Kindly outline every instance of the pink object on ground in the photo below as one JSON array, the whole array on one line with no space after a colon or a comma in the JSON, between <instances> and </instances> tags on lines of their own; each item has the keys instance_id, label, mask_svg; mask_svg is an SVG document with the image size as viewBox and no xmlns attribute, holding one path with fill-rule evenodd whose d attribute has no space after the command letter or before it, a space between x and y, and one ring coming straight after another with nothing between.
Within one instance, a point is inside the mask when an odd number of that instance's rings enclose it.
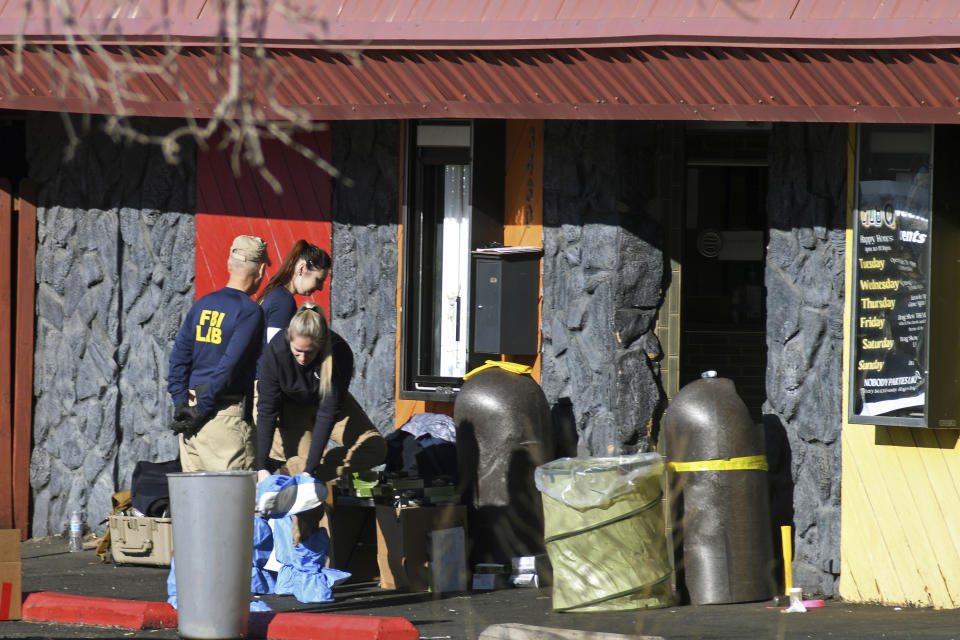
<instances>
[{"instance_id":1,"label":"pink object on ground","mask_svg":"<svg viewBox=\"0 0 960 640\"><path fill-rule=\"evenodd\" d=\"M802 603L806 609L820 608L825 606L825 601L821 599L813 599L809 600L801 600ZM766 609L773 609L784 610L788 607L782 606L767 606Z\"/></svg>"}]
</instances>

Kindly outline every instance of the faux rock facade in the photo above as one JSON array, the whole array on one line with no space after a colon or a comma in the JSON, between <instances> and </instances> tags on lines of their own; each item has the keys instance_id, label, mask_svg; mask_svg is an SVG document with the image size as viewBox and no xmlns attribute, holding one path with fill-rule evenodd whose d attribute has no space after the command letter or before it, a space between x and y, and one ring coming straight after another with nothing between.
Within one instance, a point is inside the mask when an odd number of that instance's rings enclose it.
<instances>
[{"instance_id":1,"label":"faux rock facade","mask_svg":"<svg viewBox=\"0 0 960 640\"><path fill-rule=\"evenodd\" d=\"M167 428L173 408L166 390L167 359L176 331L193 298L195 151L188 145L179 164L168 165L157 147L115 143L99 131L101 120L94 118L88 130L79 118L72 122L81 137L69 160L66 155L69 141L58 114L33 114L26 125L30 177L38 184L37 275L37 312L34 389L35 399L31 475L34 509L31 535L43 536L61 533L72 509L83 509L89 526L102 534L104 526L96 524L110 512L112 492L129 486L134 464L139 460L167 460L177 455L176 439ZM139 120L139 128L158 135L176 126L171 120Z\"/></svg>"},{"instance_id":2,"label":"faux rock facade","mask_svg":"<svg viewBox=\"0 0 960 640\"><path fill-rule=\"evenodd\" d=\"M793 489L794 559L792 580L806 591L835 595L840 569L841 402L845 239L845 201L847 125L774 124L770 144L770 178L768 196L769 241L766 263L768 365L766 379L767 400L763 411L781 423L789 443Z\"/></svg>"},{"instance_id":3,"label":"faux rock facade","mask_svg":"<svg viewBox=\"0 0 960 640\"><path fill-rule=\"evenodd\" d=\"M657 176L650 160L658 157L656 123L546 122L545 131L543 340L542 385L551 405L569 399L579 439L577 454L602 455L648 449L647 427L662 406L657 363L660 348L653 331L663 280L663 232L649 211ZM839 571L841 379L843 324L846 126L775 124L771 138L768 208L770 237L766 261L768 369L766 415L780 425L786 441L788 520L794 524L794 582L820 594L835 594Z\"/></svg>"},{"instance_id":4,"label":"faux rock facade","mask_svg":"<svg viewBox=\"0 0 960 640\"><path fill-rule=\"evenodd\" d=\"M342 179L333 180L332 207L333 231L332 243L331 310L333 327L352 347L355 359L355 371L350 390L383 434L394 430L395 358L397 313L396 309L398 214L398 166L400 135L400 122L353 121L333 123L333 163L354 185L349 185Z\"/></svg>"},{"instance_id":5,"label":"faux rock facade","mask_svg":"<svg viewBox=\"0 0 960 640\"><path fill-rule=\"evenodd\" d=\"M115 144L95 129L84 134L71 160L65 158L68 140L58 115L34 114L27 122L30 176L39 186L34 436L31 476L34 504L32 536L60 533L72 509L82 508L93 526L109 512L111 493L127 486L136 460L166 460L176 456L176 440L166 428L172 408L165 387L168 353L178 326L193 300L195 153L188 149L179 165L168 165L156 148ZM664 232L653 213L661 135L658 123L547 121L545 128L542 386L551 406L570 400L581 456L649 450L648 429L662 407L655 320L664 284ZM782 422L791 454L796 584L833 595L839 570L841 377L846 127L842 125L773 125L768 208L770 235L766 266L768 358L766 413ZM357 367L351 390L384 434L394 428L399 122L342 122L333 124L334 165L355 183L333 180L333 266L331 302L333 326L353 347ZM157 134L175 125L168 120L142 122Z\"/></svg>"},{"instance_id":6,"label":"faux rock facade","mask_svg":"<svg viewBox=\"0 0 960 640\"><path fill-rule=\"evenodd\" d=\"M551 121L545 122L544 163L544 239L542 333L542 386L551 406L569 399L578 436L578 455L608 455L649 450L649 427L663 400L656 360L662 353L654 329L663 286L665 233L647 208L656 196L659 124L641 122Z\"/></svg>"}]
</instances>

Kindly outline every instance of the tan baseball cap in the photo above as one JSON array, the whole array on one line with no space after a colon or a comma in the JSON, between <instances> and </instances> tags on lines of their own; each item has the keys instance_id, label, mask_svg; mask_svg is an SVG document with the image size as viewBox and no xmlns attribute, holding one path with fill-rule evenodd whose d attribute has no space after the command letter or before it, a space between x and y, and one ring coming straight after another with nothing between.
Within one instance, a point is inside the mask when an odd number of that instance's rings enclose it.
<instances>
[{"instance_id":1,"label":"tan baseball cap","mask_svg":"<svg viewBox=\"0 0 960 640\"><path fill-rule=\"evenodd\" d=\"M245 261L270 264L267 249L267 245L265 241L258 237L246 235L240 235L235 238L231 247L230 254L232 258Z\"/></svg>"}]
</instances>

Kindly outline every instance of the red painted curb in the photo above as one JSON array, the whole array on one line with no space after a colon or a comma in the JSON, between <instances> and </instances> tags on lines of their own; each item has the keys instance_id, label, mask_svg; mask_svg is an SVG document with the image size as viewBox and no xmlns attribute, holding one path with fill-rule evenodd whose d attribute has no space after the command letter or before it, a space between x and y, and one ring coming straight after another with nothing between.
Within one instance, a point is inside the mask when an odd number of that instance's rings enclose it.
<instances>
[{"instance_id":1,"label":"red painted curb","mask_svg":"<svg viewBox=\"0 0 960 640\"><path fill-rule=\"evenodd\" d=\"M250 614L250 636L270 640L418 640L419 633L412 623L403 618L313 613L275 613L264 612Z\"/></svg>"},{"instance_id":2,"label":"red painted curb","mask_svg":"<svg viewBox=\"0 0 960 640\"><path fill-rule=\"evenodd\" d=\"M27 594L23 604L23 619L28 621L107 626L146 630L150 629L173 628L177 627L177 611L166 602L150 602L45 592ZM412 623L403 618L313 613L288 613L256 612L250 614L249 637L270 640L418 640L419 633Z\"/></svg>"},{"instance_id":3,"label":"red painted curb","mask_svg":"<svg viewBox=\"0 0 960 640\"><path fill-rule=\"evenodd\" d=\"M23 619L31 621L110 626L134 629L154 629L177 627L177 612L171 605L165 602L148 602L45 592L36 592L27 595L24 601L22 615Z\"/></svg>"}]
</instances>

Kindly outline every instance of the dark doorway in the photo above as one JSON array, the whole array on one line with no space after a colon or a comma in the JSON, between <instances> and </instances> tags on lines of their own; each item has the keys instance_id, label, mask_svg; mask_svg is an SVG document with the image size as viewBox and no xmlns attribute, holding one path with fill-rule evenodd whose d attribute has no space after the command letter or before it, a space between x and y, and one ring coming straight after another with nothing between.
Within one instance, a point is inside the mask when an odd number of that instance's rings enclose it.
<instances>
[{"instance_id":1,"label":"dark doorway","mask_svg":"<svg viewBox=\"0 0 960 640\"><path fill-rule=\"evenodd\" d=\"M760 422L765 390L766 357L764 267L767 232L766 200L768 176L766 161L767 128L740 125L743 129L732 128L687 131L686 205L683 236L681 299L680 387L699 377L703 371L716 370L719 376L732 379L755 420Z\"/></svg>"},{"instance_id":2,"label":"dark doorway","mask_svg":"<svg viewBox=\"0 0 960 640\"><path fill-rule=\"evenodd\" d=\"M8 113L0 118L0 140L3 144L2 153L0 153L0 177L9 179L13 185L18 185L22 179L27 177L28 169L25 159L26 137L25 118L18 113Z\"/></svg>"}]
</instances>

